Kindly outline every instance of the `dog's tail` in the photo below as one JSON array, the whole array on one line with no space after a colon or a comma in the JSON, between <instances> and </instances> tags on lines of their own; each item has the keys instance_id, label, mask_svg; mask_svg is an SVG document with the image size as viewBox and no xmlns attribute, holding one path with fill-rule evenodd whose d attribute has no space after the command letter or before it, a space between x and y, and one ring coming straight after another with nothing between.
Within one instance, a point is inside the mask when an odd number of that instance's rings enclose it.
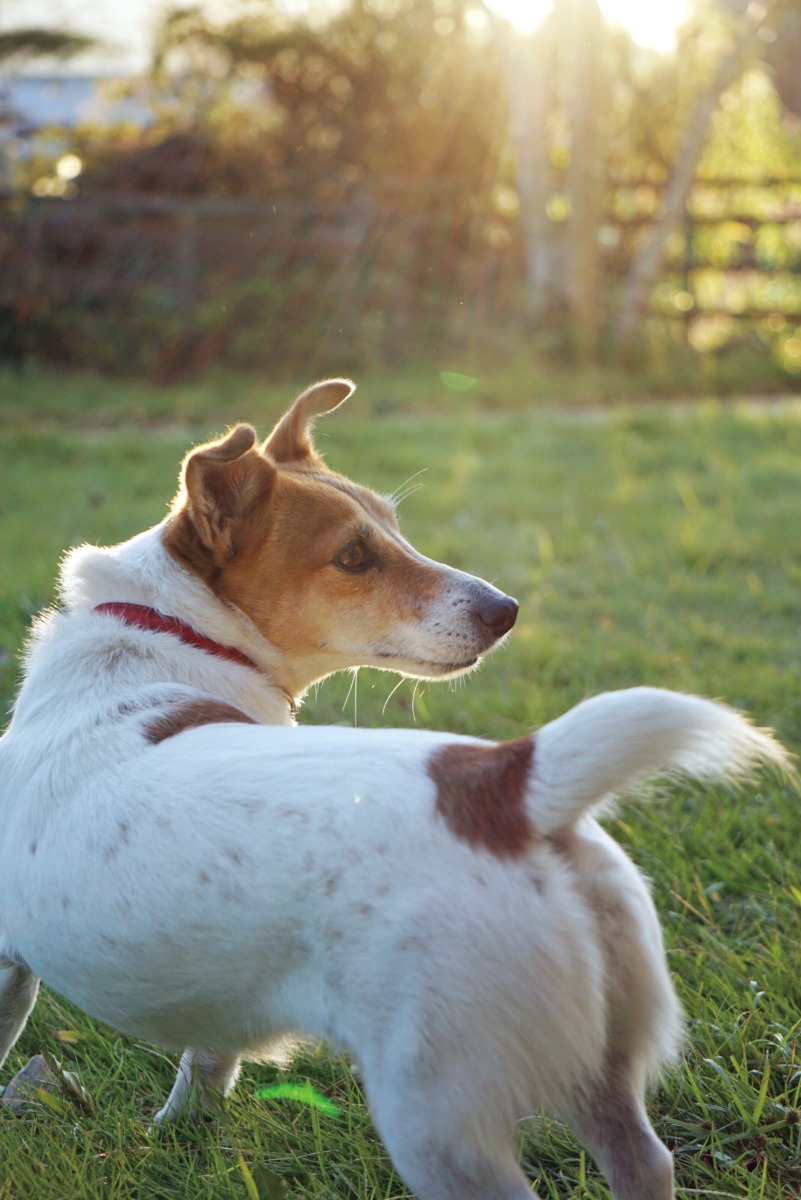
<instances>
[{"instance_id":1,"label":"dog's tail","mask_svg":"<svg viewBox=\"0 0 801 1200\"><path fill-rule=\"evenodd\" d=\"M695 779L733 781L749 777L760 765L770 765L787 777L795 774L788 755L769 731L756 728L748 719L723 704L693 696L652 688L643 687L602 694L583 702L545 726L533 738L534 745L525 802L528 819L539 834L544 835L564 827L609 796L625 790L638 781L664 774L677 774Z\"/></svg>"}]
</instances>

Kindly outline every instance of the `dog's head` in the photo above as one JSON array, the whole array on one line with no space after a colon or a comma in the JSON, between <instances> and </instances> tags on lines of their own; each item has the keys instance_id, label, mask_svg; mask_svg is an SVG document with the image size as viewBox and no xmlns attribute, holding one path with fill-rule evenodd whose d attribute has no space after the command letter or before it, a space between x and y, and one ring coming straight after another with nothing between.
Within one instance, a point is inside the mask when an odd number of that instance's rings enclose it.
<instances>
[{"instance_id":1,"label":"dog's head","mask_svg":"<svg viewBox=\"0 0 801 1200\"><path fill-rule=\"evenodd\" d=\"M392 502L328 469L310 439L314 418L337 408L355 389L348 380L334 379L311 386L297 400L260 447L252 426L238 425L223 438L193 450L184 460L181 489L165 528L164 542L171 555L199 576L219 597L243 610L284 658L287 686L295 693L330 673L347 667L374 666L421 678L444 678L468 670L513 627L518 603L484 581L422 556L402 536Z\"/></svg>"}]
</instances>

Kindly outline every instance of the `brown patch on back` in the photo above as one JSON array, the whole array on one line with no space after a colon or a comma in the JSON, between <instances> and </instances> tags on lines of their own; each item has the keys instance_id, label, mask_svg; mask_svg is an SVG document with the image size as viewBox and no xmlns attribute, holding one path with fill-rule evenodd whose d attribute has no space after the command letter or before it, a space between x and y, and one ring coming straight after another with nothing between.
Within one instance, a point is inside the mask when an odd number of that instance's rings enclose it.
<instances>
[{"instance_id":1,"label":"brown patch on back","mask_svg":"<svg viewBox=\"0 0 801 1200\"><path fill-rule=\"evenodd\" d=\"M537 835L526 810L525 797L534 750L534 738L530 736L495 745L449 744L437 750L429 761L428 772L437 788L435 809L455 836L477 849L486 849L499 858L515 858L524 855Z\"/></svg>"},{"instance_id":2,"label":"brown patch on back","mask_svg":"<svg viewBox=\"0 0 801 1200\"><path fill-rule=\"evenodd\" d=\"M148 723L144 729L145 736L151 744L157 744L184 731L211 724L234 723L259 724L252 717L236 707L225 702L212 699L196 699L177 704Z\"/></svg>"}]
</instances>

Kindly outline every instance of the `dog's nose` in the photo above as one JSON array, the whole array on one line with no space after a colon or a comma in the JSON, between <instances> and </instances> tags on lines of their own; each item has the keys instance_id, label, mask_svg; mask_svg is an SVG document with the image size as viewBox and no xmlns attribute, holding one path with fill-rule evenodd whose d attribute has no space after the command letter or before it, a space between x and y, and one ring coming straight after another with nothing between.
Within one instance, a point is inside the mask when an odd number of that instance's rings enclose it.
<instances>
[{"instance_id":1,"label":"dog's nose","mask_svg":"<svg viewBox=\"0 0 801 1200\"><path fill-rule=\"evenodd\" d=\"M478 618L498 639L509 631L515 623L519 608L519 604L514 598L504 595L489 599L475 611Z\"/></svg>"}]
</instances>

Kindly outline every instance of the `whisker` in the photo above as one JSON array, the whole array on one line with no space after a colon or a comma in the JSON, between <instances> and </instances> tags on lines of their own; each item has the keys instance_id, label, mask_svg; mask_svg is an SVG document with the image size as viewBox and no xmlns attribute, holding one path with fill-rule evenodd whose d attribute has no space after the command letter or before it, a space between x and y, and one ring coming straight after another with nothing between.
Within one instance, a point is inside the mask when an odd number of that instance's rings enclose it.
<instances>
[{"instance_id":1,"label":"whisker","mask_svg":"<svg viewBox=\"0 0 801 1200\"><path fill-rule=\"evenodd\" d=\"M396 692L402 685L406 681L404 677L401 677L395 686L391 690L386 699L382 708L382 718L385 714L387 705Z\"/></svg>"},{"instance_id":2,"label":"whisker","mask_svg":"<svg viewBox=\"0 0 801 1200\"><path fill-rule=\"evenodd\" d=\"M419 483L409 487L394 501L396 507L398 507L408 498L426 486L424 483Z\"/></svg>"},{"instance_id":3,"label":"whisker","mask_svg":"<svg viewBox=\"0 0 801 1200\"><path fill-rule=\"evenodd\" d=\"M402 483L390 494L389 498L392 503L400 503L399 496L406 489L410 483L426 472L429 468L425 467L416 472L409 477Z\"/></svg>"},{"instance_id":4,"label":"whisker","mask_svg":"<svg viewBox=\"0 0 801 1200\"><path fill-rule=\"evenodd\" d=\"M358 698L357 681L359 672L359 668L357 667L352 669L351 674L351 682L342 707L344 713L352 692L354 696L354 716L353 721L354 727L358 727Z\"/></svg>"}]
</instances>

